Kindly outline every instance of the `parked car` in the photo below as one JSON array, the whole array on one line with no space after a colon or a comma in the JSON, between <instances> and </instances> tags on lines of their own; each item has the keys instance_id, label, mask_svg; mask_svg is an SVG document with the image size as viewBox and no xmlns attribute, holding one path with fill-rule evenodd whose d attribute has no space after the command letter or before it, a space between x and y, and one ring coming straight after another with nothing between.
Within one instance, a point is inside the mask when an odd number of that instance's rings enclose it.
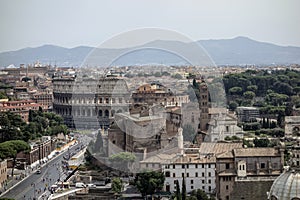
<instances>
[{"instance_id":1,"label":"parked car","mask_svg":"<svg viewBox=\"0 0 300 200\"><path fill-rule=\"evenodd\" d=\"M96 188L96 185L94 184L87 184L86 186L89 188Z\"/></svg>"},{"instance_id":2,"label":"parked car","mask_svg":"<svg viewBox=\"0 0 300 200\"><path fill-rule=\"evenodd\" d=\"M79 182L75 184L75 187L78 188L85 188L86 186L83 182Z\"/></svg>"}]
</instances>

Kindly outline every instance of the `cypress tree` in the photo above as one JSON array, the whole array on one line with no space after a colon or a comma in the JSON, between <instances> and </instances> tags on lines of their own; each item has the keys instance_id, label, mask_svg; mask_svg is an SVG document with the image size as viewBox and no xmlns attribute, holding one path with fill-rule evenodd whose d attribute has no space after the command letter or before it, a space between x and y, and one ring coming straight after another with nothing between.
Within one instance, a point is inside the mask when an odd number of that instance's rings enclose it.
<instances>
[{"instance_id":1,"label":"cypress tree","mask_svg":"<svg viewBox=\"0 0 300 200\"><path fill-rule=\"evenodd\" d=\"M185 179L183 175L182 186L182 200L186 200L186 188Z\"/></svg>"}]
</instances>

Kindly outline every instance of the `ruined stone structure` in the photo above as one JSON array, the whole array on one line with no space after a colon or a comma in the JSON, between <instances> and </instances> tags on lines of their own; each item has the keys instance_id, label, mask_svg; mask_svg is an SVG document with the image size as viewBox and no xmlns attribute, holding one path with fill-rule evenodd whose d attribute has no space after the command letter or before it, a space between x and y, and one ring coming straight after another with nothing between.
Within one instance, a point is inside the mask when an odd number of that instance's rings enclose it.
<instances>
[{"instance_id":1,"label":"ruined stone structure","mask_svg":"<svg viewBox=\"0 0 300 200\"><path fill-rule=\"evenodd\" d=\"M115 113L120 113L128 110L129 100L129 95L127 86L125 81L121 79L104 77L99 79L85 78L66 77L64 78L53 78L53 94L54 98L53 107L54 112L61 115L68 126L74 128L108 128L114 117Z\"/></svg>"},{"instance_id":2,"label":"ruined stone structure","mask_svg":"<svg viewBox=\"0 0 300 200\"><path fill-rule=\"evenodd\" d=\"M287 138L294 137L300 137L300 116L286 116L285 119L285 137L289 137Z\"/></svg>"},{"instance_id":3,"label":"ruined stone structure","mask_svg":"<svg viewBox=\"0 0 300 200\"><path fill-rule=\"evenodd\" d=\"M133 103L136 104L146 104L150 106L160 104L166 107L169 106L181 106L183 102L184 103L185 103L189 102L189 98L188 95L184 94L181 95L175 94L169 89L157 82L153 82L155 83L147 84L143 85L139 87L132 93Z\"/></svg>"}]
</instances>

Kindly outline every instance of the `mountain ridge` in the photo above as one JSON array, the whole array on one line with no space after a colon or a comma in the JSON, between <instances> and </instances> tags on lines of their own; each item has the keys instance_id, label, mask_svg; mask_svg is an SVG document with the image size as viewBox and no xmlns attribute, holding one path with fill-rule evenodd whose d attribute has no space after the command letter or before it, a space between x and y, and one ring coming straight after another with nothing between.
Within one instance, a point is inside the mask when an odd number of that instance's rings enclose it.
<instances>
[{"instance_id":1,"label":"mountain ridge","mask_svg":"<svg viewBox=\"0 0 300 200\"><path fill-rule=\"evenodd\" d=\"M244 36L240 36L230 39L220 39L198 40L197 43L200 44L212 59L216 65L246 65L250 64L257 65L286 64L300 64L300 47L292 46L282 46L260 41L256 41ZM69 48L67 48L55 45L46 44L38 47L29 47L13 51L4 52L0 53L0 67L2 68L12 64L18 66L21 64L30 64L38 61L44 64L51 64L55 63L59 66L80 66L85 59L96 47L84 46L85 45ZM167 47L185 48L189 48L188 44L180 41L156 40L145 44L131 48L114 49L106 48L97 49L104 56L113 54L117 55L121 52L129 52L133 49L141 49L140 52L137 52L133 55L126 56L121 59L118 59L117 65L132 65L145 63L149 62L170 65L180 65L185 64L169 52L155 51L145 51L143 48L150 46L154 44L159 46L161 44Z\"/></svg>"}]
</instances>

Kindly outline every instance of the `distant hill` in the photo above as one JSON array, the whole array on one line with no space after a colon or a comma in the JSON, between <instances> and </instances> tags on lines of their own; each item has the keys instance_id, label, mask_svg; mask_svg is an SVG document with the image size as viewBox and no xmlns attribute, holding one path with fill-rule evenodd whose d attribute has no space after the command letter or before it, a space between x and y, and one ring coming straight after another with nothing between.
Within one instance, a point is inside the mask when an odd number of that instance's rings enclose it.
<instances>
[{"instance_id":1,"label":"distant hill","mask_svg":"<svg viewBox=\"0 0 300 200\"><path fill-rule=\"evenodd\" d=\"M233 39L213 40L201 40L197 42L205 49L216 65L240 65L253 64L258 65L281 64L300 64L300 47L280 46L268 43L260 42L244 37L238 37ZM20 50L0 53L0 67L2 68L12 64L18 66L21 64L28 64L38 61L45 64L56 64L59 66L80 66L87 57L95 48L85 46L81 46L74 48L67 48L51 45L46 45L34 48L25 48ZM141 49L141 50L125 54L131 50L129 49L96 49L97 53L96 63L99 59L104 60L115 55L126 54L112 63L118 65L128 65L153 64L178 65L187 64L187 61L169 52L162 50L157 50L146 48L152 45L156 46L160 46L185 49L187 54L193 54L195 52L188 43L184 43L176 41L162 41L158 40L135 48ZM103 62L106 64L110 62Z\"/></svg>"}]
</instances>

